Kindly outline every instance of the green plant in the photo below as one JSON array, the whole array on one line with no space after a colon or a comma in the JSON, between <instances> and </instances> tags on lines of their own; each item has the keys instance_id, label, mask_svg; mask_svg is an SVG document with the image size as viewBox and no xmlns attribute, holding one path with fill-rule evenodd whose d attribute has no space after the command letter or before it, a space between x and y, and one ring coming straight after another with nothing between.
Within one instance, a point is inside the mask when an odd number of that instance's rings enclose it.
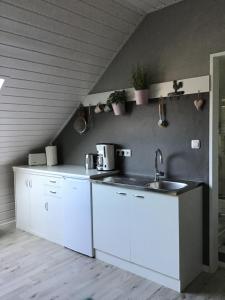
<instances>
[{"instance_id":1,"label":"green plant","mask_svg":"<svg viewBox=\"0 0 225 300\"><path fill-rule=\"evenodd\" d=\"M132 71L132 84L136 91L137 90L141 90L148 89L149 87L149 80L147 72L144 68L144 67L138 64Z\"/></svg>"},{"instance_id":2,"label":"green plant","mask_svg":"<svg viewBox=\"0 0 225 300\"><path fill-rule=\"evenodd\" d=\"M116 104L121 103L125 103L127 99L127 95L125 90L121 90L123 91L116 91L110 94L107 101L107 105L112 105L114 103Z\"/></svg>"}]
</instances>

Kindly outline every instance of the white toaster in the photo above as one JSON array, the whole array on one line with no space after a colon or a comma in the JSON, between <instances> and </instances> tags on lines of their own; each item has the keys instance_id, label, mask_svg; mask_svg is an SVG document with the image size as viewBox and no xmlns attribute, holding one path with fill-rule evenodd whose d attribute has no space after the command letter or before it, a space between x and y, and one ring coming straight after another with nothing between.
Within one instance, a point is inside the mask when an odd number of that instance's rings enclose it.
<instances>
[{"instance_id":1,"label":"white toaster","mask_svg":"<svg viewBox=\"0 0 225 300\"><path fill-rule=\"evenodd\" d=\"M28 157L28 165L32 166L45 165L46 165L47 161L46 158L46 154L44 153L36 153L34 154L29 154Z\"/></svg>"}]
</instances>

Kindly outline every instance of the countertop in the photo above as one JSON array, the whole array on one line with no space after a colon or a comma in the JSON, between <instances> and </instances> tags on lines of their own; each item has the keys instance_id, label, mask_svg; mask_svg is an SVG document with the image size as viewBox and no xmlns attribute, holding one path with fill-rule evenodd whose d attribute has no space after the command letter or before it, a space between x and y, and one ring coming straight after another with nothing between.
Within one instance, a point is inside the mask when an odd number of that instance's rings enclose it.
<instances>
[{"instance_id":1,"label":"countertop","mask_svg":"<svg viewBox=\"0 0 225 300\"><path fill-rule=\"evenodd\" d=\"M25 165L23 166L14 166L13 169L15 171L23 170L26 171L39 174L45 172L49 174L61 176L70 176L83 179L93 179L100 178L106 176L112 175L118 173L118 171L99 171L95 169L92 169L86 170L84 166L76 165L67 165L47 166L31 166Z\"/></svg>"}]
</instances>

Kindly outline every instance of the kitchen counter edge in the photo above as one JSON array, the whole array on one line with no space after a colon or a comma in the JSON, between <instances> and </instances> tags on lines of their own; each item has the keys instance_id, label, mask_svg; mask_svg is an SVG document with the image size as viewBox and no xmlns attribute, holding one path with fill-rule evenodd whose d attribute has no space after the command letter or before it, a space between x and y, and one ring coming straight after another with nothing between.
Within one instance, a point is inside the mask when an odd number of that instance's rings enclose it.
<instances>
[{"instance_id":1,"label":"kitchen counter edge","mask_svg":"<svg viewBox=\"0 0 225 300\"><path fill-rule=\"evenodd\" d=\"M23 166L14 166L12 167L14 172L19 171L23 171L31 173L40 174L46 173L47 176L47 174L55 176L75 177L79 179L98 179L107 176L113 175L118 173L118 171L117 170L109 171L97 171L96 169L92 169L86 170L84 166L78 165L61 165L49 167L47 166L29 166L25 165Z\"/></svg>"}]
</instances>

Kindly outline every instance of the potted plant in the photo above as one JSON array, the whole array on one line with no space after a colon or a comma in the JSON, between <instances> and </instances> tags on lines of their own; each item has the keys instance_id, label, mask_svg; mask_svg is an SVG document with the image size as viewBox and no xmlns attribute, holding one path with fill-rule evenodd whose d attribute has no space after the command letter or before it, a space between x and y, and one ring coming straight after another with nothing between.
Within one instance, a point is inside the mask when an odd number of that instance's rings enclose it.
<instances>
[{"instance_id":1,"label":"potted plant","mask_svg":"<svg viewBox=\"0 0 225 300\"><path fill-rule=\"evenodd\" d=\"M132 74L132 83L135 90L135 96L136 104L139 105L144 105L148 104L149 92L149 82L147 73L143 66L138 65L133 69Z\"/></svg>"},{"instance_id":2,"label":"potted plant","mask_svg":"<svg viewBox=\"0 0 225 300\"><path fill-rule=\"evenodd\" d=\"M110 94L107 101L107 105L112 105L113 111L114 111L114 115L118 116L119 115L123 115L125 112L125 103L127 99L127 95L125 90L121 90L123 91L116 91Z\"/></svg>"}]
</instances>

